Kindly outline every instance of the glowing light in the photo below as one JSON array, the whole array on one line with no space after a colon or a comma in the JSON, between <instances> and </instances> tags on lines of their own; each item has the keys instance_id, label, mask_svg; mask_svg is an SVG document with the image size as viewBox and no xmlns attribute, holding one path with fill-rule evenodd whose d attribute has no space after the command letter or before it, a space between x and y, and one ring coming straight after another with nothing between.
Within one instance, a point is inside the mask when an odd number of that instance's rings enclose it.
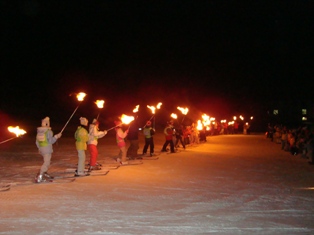
<instances>
[{"instance_id":1,"label":"glowing light","mask_svg":"<svg viewBox=\"0 0 314 235\"><path fill-rule=\"evenodd\" d=\"M160 109L162 104L160 101L157 105L157 109Z\"/></svg>"},{"instance_id":2,"label":"glowing light","mask_svg":"<svg viewBox=\"0 0 314 235\"><path fill-rule=\"evenodd\" d=\"M147 106L152 112L152 114L155 114L156 107L147 105Z\"/></svg>"},{"instance_id":3,"label":"glowing light","mask_svg":"<svg viewBox=\"0 0 314 235\"><path fill-rule=\"evenodd\" d=\"M27 132L24 130L19 128L19 126L14 127L10 126L8 128L9 132L14 133L17 137L21 135L23 135Z\"/></svg>"},{"instance_id":4,"label":"glowing light","mask_svg":"<svg viewBox=\"0 0 314 235\"><path fill-rule=\"evenodd\" d=\"M81 93L78 93L76 97L77 97L78 101L83 101L86 95L87 94L83 92L79 92Z\"/></svg>"},{"instance_id":5,"label":"glowing light","mask_svg":"<svg viewBox=\"0 0 314 235\"><path fill-rule=\"evenodd\" d=\"M177 114L173 113L170 115L170 116L175 119L177 119Z\"/></svg>"},{"instance_id":6,"label":"glowing light","mask_svg":"<svg viewBox=\"0 0 314 235\"><path fill-rule=\"evenodd\" d=\"M203 125L200 119L199 121L198 119L197 124L197 128L198 130L202 130L203 129Z\"/></svg>"},{"instance_id":7,"label":"glowing light","mask_svg":"<svg viewBox=\"0 0 314 235\"><path fill-rule=\"evenodd\" d=\"M187 114L189 110L188 108L183 108L178 106L177 109L181 111L183 115L187 115Z\"/></svg>"},{"instance_id":8,"label":"glowing light","mask_svg":"<svg viewBox=\"0 0 314 235\"><path fill-rule=\"evenodd\" d=\"M124 114L122 114L121 118L120 118L122 122L122 123L127 124L128 124L134 120L134 117L132 116L128 116Z\"/></svg>"},{"instance_id":9,"label":"glowing light","mask_svg":"<svg viewBox=\"0 0 314 235\"><path fill-rule=\"evenodd\" d=\"M105 101L103 100L96 100L95 104L96 104L98 108L102 109L104 106Z\"/></svg>"},{"instance_id":10,"label":"glowing light","mask_svg":"<svg viewBox=\"0 0 314 235\"><path fill-rule=\"evenodd\" d=\"M137 113L139 110L139 105L135 105L137 106L133 109L133 113Z\"/></svg>"}]
</instances>

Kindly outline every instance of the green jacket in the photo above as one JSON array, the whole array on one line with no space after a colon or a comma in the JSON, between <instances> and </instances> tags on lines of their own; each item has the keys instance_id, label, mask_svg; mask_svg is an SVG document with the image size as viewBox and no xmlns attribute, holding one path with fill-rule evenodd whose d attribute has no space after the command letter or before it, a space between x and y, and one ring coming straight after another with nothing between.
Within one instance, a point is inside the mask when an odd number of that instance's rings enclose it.
<instances>
[{"instance_id":1,"label":"green jacket","mask_svg":"<svg viewBox=\"0 0 314 235\"><path fill-rule=\"evenodd\" d=\"M79 126L76 131L74 136L76 140L76 149L79 150L86 150L87 148L87 142L89 138L88 133L88 132L84 127L80 126Z\"/></svg>"}]
</instances>

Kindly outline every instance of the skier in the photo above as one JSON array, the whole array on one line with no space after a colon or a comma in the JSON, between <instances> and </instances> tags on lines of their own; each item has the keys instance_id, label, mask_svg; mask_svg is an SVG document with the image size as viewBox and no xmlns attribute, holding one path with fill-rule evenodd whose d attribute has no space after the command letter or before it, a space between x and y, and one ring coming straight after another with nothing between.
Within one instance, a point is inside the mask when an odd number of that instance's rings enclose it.
<instances>
[{"instance_id":1,"label":"skier","mask_svg":"<svg viewBox=\"0 0 314 235\"><path fill-rule=\"evenodd\" d=\"M185 149L185 144L183 140L183 125L179 125L176 129L175 127L175 138L176 136L175 144L175 148L178 148L179 146L179 141L184 149Z\"/></svg>"},{"instance_id":2,"label":"skier","mask_svg":"<svg viewBox=\"0 0 314 235\"><path fill-rule=\"evenodd\" d=\"M36 145L39 150L39 152L42 156L44 161L40 169L40 170L35 179L35 182L38 183L44 182L47 180L51 180L54 178L47 173L47 172L50 166L53 149L52 145L60 138L62 134L60 133L53 135L53 133L50 126L50 119L49 117L45 117L42 121L41 125L42 126L37 128L36 143Z\"/></svg>"},{"instance_id":3,"label":"skier","mask_svg":"<svg viewBox=\"0 0 314 235\"><path fill-rule=\"evenodd\" d=\"M89 172L93 170L99 170L101 169L97 163L98 153L97 145L98 143L98 139L104 137L107 133L107 131L99 131L99 124L98 120L94 119L92 123L91 123L89 127L89 131L88 148L90 155L90 165L88 170Z\"/></svg>"},{"instance_id":4,"label":"skier","mask_svg":"<svg viewBox=\"0 0 314 235\"><path fill-rule=\"evenodd\" d=\"M120 150L118 155L117 162L118 162L122 165L127 165L128 163L126 158L127 153L125 140L123 140L127 137L129 129L124 132L122 129L122 122L119 120L114 122L116 126L115 130L116 132L116 137L117 145L119 149Z\"/></svg>"},{"instance_id":5,"label":"skier","mask_svg":"<svg viewBox=\"0 0 314 235\"><path fill-rule=\"evenodd\" d=\"M167 151L166 147L167 149L168 144L170 144L170 149L171 153L175 153L173 139L173 122L171 122L173 121L167 122L167 125L165 129L164 128L164 132L166 140L162 148L161 152L167 152Z\"/></svg>"},{"instance_id":6,"label":"skier","mask_svg":"<svg viewBox=\"0 0 314 235\"><path fill-rule=\"evenodd\" d=\"M136 118L129 127L129 131L127 137L130 143L130 145L127 151L127 155L129 159L133 160L137 158L138 157L139 141L138 135L139 133L139 129L138 122L137 118Z\"/></svg>"},{"instance_id":7,"label":"skier","mask_svg":"<svg viewBox=\"0 0 314 235\"><path fill-rule=\"evenodd\" d=\"M87 142L89 137L87 129L88 121L85 117L81 117L80 120L80 124L81 124L77 129L74 135L74 136L76 140L76 147L78 154L78 165L77 169L75 173L75 177L86 176L90 175L84 171L85 169L85 162L86 156L85 151L87 148Z\"/></svg>"},{"instance_id":8,"label":"skier","mask_svg":"<svg viewBox=\"0 0 314 235\"><path fill-rule=\"evenodd\" d=\"M154 143L153 136L155 133L155 129L151 127L151 121L147 121L144 130L143 128L143 132L145 137L145 144L143 150L143 155L146 155L148 147L149 145L150 149L150 156L154 156Z\"/></svg>"}]
</instances>

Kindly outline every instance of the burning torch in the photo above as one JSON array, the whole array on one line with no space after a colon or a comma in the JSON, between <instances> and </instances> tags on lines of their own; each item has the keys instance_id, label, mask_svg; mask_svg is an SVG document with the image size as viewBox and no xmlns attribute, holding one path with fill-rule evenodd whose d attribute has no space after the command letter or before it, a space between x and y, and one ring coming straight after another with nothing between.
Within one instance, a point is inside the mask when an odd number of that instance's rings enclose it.
<instances>
[{"instance_id":1,"label":"burning torch","mask_svg":"<svg viewBox=\"0 0 314 235\"><path fill-rule=\"evenodd\" d=\"M84 92L81 92L76 95L78 96L76 96L78 101L81 102L83 101L86 95ZM79 107L80 103L79 104L74 111L68 120L65 125L62 129L60 133L62 133L69 122Z\"/></svg>"},{"instance_id":2,"label":"burning torch","mask_svg":"<svg viewBox=\"0 0 314 235\"><path fill-rule=\"evenodd\" d=\"M127 124L131 123L134 119L134 117L132 116L128 116L124 114L122 114L122 117L121 115L120 119L122 123L123 124ZM121 125L120 123L119 125L117 125L113 127L108 129L107 132Z\"/></svg>"},{"instance_id":3,"label":"burning torch","mask_svg":"<svg viewBox=\"0 0 314 235\"><path fill-rule=\"evenodd\" d=\"M156 107L147 105L147 107L151 110L153 115L152 116L149 120L153 120L151 119L154 118L154 121L153 128L155 128L155 111L156 109L160 109L160 108L162 104L163 103L159 102Z\"/></svg>"},{"instance_id":4,"label":"burning torch","mask_svg":"<svg viewBox=\"0 0 314 235\"><path fill-rule=\"evenodd\" d=\"M19 126L14 127L10 126L8 127L8 131L15 134L16 136L17 137L13 137L8 139L1 142L0 143L1 144L2 144L9 141L19 137L19 136L23 135L27 133L25 130L19 128Z\"/></svg>"},{"instance_id":5,"label":"burning torch","mask_svg":"<svg viewBox=\"0 0 314 235\"><path fill-rule=\"evenodd\" d=\"M178 106L177 109L181 111L184 116L181 122L182 124L184 120L186 115L187 115L187 114L189 110L188 108L183 108Z\"/></svg>"},{"instance_id":6,"label":"burning torch","mask_svg":"<svg viewBox=\"0 0 314 235\"><path fill-rule=\"evenodd\" d=\"M105 101L103 100L96 100L95 103L100 110L98 114L96 119L98 120L101 110L104 106Z\"/></svg>"}]
</instances>

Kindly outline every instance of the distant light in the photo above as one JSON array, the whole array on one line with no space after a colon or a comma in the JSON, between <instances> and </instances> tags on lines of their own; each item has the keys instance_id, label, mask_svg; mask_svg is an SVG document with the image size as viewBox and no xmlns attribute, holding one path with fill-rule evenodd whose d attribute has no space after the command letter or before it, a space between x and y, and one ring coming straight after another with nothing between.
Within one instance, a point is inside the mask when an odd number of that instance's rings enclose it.
<instances>
[{"instance_id":1,"label":"distant light","mask_svg":"<svg viewBox=\"0 0 314 235\"><path fill-rule=\"evenodd\" d=\"M302 117L302 121L307 121L307 117Z\"/></svg>"}]
</instances>

